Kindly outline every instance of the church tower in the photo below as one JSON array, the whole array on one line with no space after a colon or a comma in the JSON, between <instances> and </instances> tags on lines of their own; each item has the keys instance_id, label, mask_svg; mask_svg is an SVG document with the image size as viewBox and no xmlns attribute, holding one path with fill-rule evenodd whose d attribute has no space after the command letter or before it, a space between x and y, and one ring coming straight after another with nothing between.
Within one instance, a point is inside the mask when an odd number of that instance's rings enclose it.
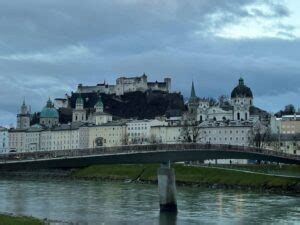
<instances>
[{"instance_id":1,"label":"church tower","mask_svg":"<svg viewBox=\"0 0 300 225\"><path fill-rule=\"evenodd\" d=\"M246 121L249 120L250 116L250 108L253 104L253 95L251 89L244 84L244 82L243 78L240 78L239 81L238 85L234 88L231 94L231 101L234 109L233 110L233 119L236 120L242 120Z\"/></svg>"},{"instance_id":2,"label":"church tower","mask_svg":"<svg viewBox=\"0 0 300 225\"><path fill-rule=\"evenodd\" d=\"M24 100L20 108L20 112L21 113L17 114L17 128L20 129L28 129L30 126L30 111L28 106L26 105L25 100Z\"/></svg>"},{"instance_id":3,"label":"church tower","mask_svg":"<svg viewBox=\"0 0 300 225\"><path fill-rule=\"evenodd\" d=\"M195 119L196 118L198 106L198 96L197 98L194 86L194 82L192 82L191 92L190 97L188 102L188 106L189 114L194 117L195 115Z\"/></svg>"},{"instance_id":4,"label":"church tower","mask_svg":"<svg viewBox=\"0 0 300 225\"><path fill-rule=\"evenodd\" d=\"M99 96L99 98L95 105L94 104L95 111L92 115L91 118L91 122L95 124L96 125L100 125L105 124L112 121L112 115L108 114L109 113L104 112L104 106L103 102L101 98L101 96Z\"/></svg>"},{"instance_id":5,"label":"church tower","mask_svg":"<svg viewBox=\"0 0 300 225\"><path fill-rule=\"evenodd\" d=\"M99 113L103 113L103 103L100 95L99 99L95 105L95 107L96 113L101 112Z\"/></svg>"},{"instance_id":6,"label":"church tower","mask_svg":"<svg viewBox=\"0 0 300 225\"><path fill-rule=\"evenodd\" d=\"M75 109L73 110L72 119L73 122L86 122L86 110L84 108L84 101L82 97L81 98L81 94L80 93L76 100Z\"/></svg>"}]
</instances>

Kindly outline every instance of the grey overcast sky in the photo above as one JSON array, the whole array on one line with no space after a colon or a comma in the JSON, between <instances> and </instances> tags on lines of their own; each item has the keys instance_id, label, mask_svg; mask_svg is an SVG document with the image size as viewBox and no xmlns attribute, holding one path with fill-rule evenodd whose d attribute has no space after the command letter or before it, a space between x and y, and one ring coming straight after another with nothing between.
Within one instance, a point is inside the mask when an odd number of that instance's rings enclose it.
<instances>
[{"instance_id":1,"label":"grey overcast sky","mask_svg":"<svg viewBox=\"0 0 300 225\"><path fill-rule=\"evenodd\" d=\"M146 73L150 80L160 80L165 76L171 76L173 90L180 91L187 97L193 78L198 96L208 96L217 97L222 94L229 94L240 76L244 77L246 84L252 88L257 106L274 112L290 103L300 108L300 0L150 0L25 0L0 0L0 79L1 83L0 94L0 124L4 125L15 124L16 116L23 98L31 105L33 111L40 111L45 104L48 97L63 97L64 94L76 89L78 83L95 84L104 81L114 83L116 78L122 75L134 76Z\"/></svg>"}]
</instances>

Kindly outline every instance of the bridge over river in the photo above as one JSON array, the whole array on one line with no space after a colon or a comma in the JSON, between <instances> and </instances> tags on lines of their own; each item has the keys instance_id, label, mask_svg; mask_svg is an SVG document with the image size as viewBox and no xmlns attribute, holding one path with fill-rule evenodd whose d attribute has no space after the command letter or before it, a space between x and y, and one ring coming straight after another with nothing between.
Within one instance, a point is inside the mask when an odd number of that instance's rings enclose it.
<instances>
[{"instance_id":1,"label":"bridge over river","mask_svg":"<svg viewBox=\"0 0 300 225\"><path fill-rule=\"evenodd\" d=\"M222 159L242 159L257 160L289 164L296 164L300 165L300 156L285 153L277 151L245 146L202 144L164 144L142 145L132 145L87 149L44 151L17 153L11 153L0 156L0 170L24 170L28 169L32 170L43 169L56 169L79 168L97 164L125 164L148 163L159 163L163 165L158 171L158 182L160 197L160 205L162 211L177 211L176 198L175 175L174 170L170 168L170 162L194 161L199 160Z\"/></svg>"},{"instance_id":2,"label":"bridge over river","mask_svg":"<svg viewBox=\"0 0 300 225\"><path fill-rule=\"evenodd\" d=\"M216 159L242 159L257 160L290 164L300 164L300 156L285 153L277 151L244 146L223 145L203 144L155 144L151 145L132 145L109 147L105 147L89 149L64 150L48 151L43 151L16 153L11 153L0 156L0 170L13 170L36 169L63 168L78 168L96 164L122 164L145 163L157 163L190 161Z\"/></svg>"}]
</instances>

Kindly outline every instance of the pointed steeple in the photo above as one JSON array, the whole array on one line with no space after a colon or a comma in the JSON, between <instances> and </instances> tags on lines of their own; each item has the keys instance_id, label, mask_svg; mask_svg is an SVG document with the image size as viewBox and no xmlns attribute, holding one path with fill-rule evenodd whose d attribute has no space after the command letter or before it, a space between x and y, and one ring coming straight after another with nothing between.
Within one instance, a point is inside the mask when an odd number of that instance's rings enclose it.
<instances>
[{"instance_id":1,"label":"pointed steeple","mask_svg":"<svg viewBox=\"0 0 300 225\"><path fill-rule=\"evenodd\" d=\"M194 82L192 81L191 93L189 101L192 101L197 99L197 98L194 86Z\"/></svg>"},{"instance_id":2,"label":"pointed steeple","mask_svg":"<svg viewBox=\"0 0 300 225\"><path fill-rule=\"evenodd\" d=\"M28 112L28 108L25 102L25 98L24 97L23 102L21 106L20 113L23 114L27 114Z\"/></svg>"},{"instance_id":3,"label":"pointed steeple","mask_svg":"<svg viewBox=\"0 0 300 225\"><path fill-rule=\"evenodd\" d=\"M25 98L24 96L22 106L26 106L25 99Z\"/></svg>"}]
</instances>

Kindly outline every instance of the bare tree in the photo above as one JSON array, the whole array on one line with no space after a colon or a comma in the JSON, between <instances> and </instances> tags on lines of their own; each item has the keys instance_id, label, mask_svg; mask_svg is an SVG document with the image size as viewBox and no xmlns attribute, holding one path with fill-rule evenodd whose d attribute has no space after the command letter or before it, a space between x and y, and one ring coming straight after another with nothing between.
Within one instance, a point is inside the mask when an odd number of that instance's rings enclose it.
<instances>
[{"instance_id":1,"label":"bare tree","mask_svg":"<svg viewBox=\"0 0 300 225\"><path fill-rule=\"evenodd\" d=\"M161 140L158 139L156 135L152 133L150 136L149 141L151 144L156 144L161 143Z\"/></svg>"},{"instance_id":2,"label":"bare tree","mask_svg":"<svg viewBox=\"0 0 300 225\"><path fill-rule=\"evenodd\" d=\"M210 106L212 106L216 105L217 101L215 98L210 97L206 100L208 100Z\"/></svg>"},{"instance_id":3,"label":"bare tree","mask_svg":"<svg viewBox=\"0 0 300 225\"><path fill-rule=\"evenodd\" d=\"M182 128L181 133L179 138L181 142L195 143L199 142L199 140L203 137L200 137L202 133L201 132L200 128L197 121L190 121L190 123L185 122Z\"/></svg>"},{"instance_id":4,"label":"bare tree","mask_svg":"<svg viewBox=\"0 0 300 225\"><path fill-rule=\"evenodd\" d=\"M225 104L229 102L229 99L227 95L221 95L218 97L218 101L220 105L221 105Z\"/></svg>"},{"instance_id":5,"label":"bare tree","mask_svg":"<svg viewBox=\"0 0 300 225\"><path fill-rule=\"evenodd\" d=\"M122 139L122 145L128 145L129 143L129 136L127 132L126 135L125 133Z\"/></svg>"},{"instance_id":6,"label":"bare tree","mask_svg":"<svg viewBox=\"0 0 300 225\"><path fill-rule=\"evenodd\" d=\"M270 128L267 126L266 126L259 122L257 122L250 131L249 134L249 145L252 146L260 148L264 148L265 147L267 142L270 141L271 133Z\"/></svg>"},{"instance_id":7,"label":"bare tree","mask_svg":"<svg viewBox=\"0 0 300 225\"><path fill-rule=\"evenodd\" d=\"M199 138L200 132L200 127L197 125L193 125L189 128L191 129L191 133L192 141L193 143L197 143Z\"/></svg>"},{"instance_id":8,"label":"bare tree","mask_svg":"<svg viewBox=\"0 0 300 225\"><path fill-rule=\"evenodd\" d=\"M184 143L188 143L192 142L191 134L189 126L187 122L185 121L183 126L182 127L180 134L179 141L183 142Z\"/></svg>"},{"instance_id":9,"label":"bare tree","mask_svg":"<svg viewBox=\"0 0 300 225\"><path fill-rule=\"evenodd\" d=\"M293 104L289 104L285 106L283 110L281 110L274 115L277 117L282 117L284 115L291 115L295 113L296 111L295 106Z\"/></svg>"}]
</instances>

